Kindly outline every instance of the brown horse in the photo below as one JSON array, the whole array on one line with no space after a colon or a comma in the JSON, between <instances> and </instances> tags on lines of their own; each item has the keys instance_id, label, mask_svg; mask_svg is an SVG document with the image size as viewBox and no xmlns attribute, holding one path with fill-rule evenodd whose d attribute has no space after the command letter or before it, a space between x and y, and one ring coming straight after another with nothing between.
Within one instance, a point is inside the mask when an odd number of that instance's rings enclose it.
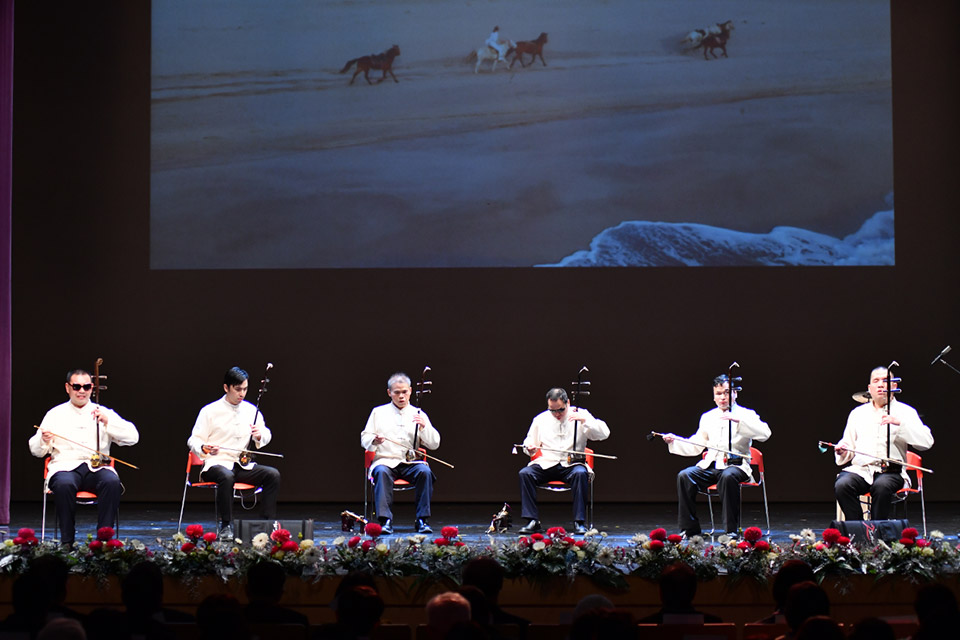
<instances>
[{"instance_id":1,"label":"brown horse","mask_svg":"<svg viewBox=\"0 0 960 640\"><path fill-rule=\"evenodd\" d=\"M510 69L518 59L522 66L526 66L522 58L523 53L532 55L531 65L539 55L543 66L547 66L542 53L543 47L548 41L547 33L542 32L536 40L530 41L518 41L512 50L514 57L510 65Z\"/></svg>"},{"instance_id":2,"label":"brown horse","mask_svg":"<svg viewBox=\"0 0 960 640\"><path fill-rule=\"evenodd\" d=\"M369 70L382 70L383 74L378 83L384 81L389 73L398 84L398 81L392 70L393 59L401 54L398 45L393 45L390 49L383 53L372 55L362 57L348 61L340 72L341 74L346 72L355 62L357 66L349 84L352 85L358 74L363 73L365 78L369 84L373 84L369 77Z\"/></svg>"}]
</instances>

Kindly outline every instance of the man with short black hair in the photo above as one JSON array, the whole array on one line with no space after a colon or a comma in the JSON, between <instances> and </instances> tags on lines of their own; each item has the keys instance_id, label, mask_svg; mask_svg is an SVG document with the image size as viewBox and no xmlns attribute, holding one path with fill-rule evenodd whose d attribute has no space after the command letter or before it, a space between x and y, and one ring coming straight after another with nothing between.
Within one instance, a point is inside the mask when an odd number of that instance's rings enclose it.
<instances>
[{"instance_id":1,"label":"man with short black hair","mask_svg":"<svg viewBox=\"0 0 960 640\"><path fill-rule=\"evenodd\" d=\"M29 440L30 452L37 457L51 456L47 472L47 486L54 496L60 531L60 540L63 545L72 545L75 540L76 495L78 491L88 491L97 494L98 528L113 527L116 521L122 487L116 471L107 461L104 465L95 450L108 457L111 443L130 447L138 442L139 434L134 424L122 418L115 412L91 401L94 386L90 374L82 369L75 369L67 373L65 389L70 400L49 410L37 430Z\"/></svg>"},{"instance_id":2,"label":"man with short black hair","mask_svg":"<svg viewBox=\"0 0 960 640\"><path fill-rule=\"evenodd\" d=\"M235 481L262 487L259 499L261 503L261 518L274 520L277 516L277 499L281 477L277 469L250 461L245 462L240 459L242 451L247 450L251 441L258 450L268 444L272 437L270 429L266 427L262 412L244 399L248 391L248 373L236 366L225 372L223 384L224 397L203 407L199 413L191 435L187 442L189 448L205 462L201 475L203 480L217 483L217 507L220 519L220 539L233 539L232 516Z\"/></svg>"}]
</instances>

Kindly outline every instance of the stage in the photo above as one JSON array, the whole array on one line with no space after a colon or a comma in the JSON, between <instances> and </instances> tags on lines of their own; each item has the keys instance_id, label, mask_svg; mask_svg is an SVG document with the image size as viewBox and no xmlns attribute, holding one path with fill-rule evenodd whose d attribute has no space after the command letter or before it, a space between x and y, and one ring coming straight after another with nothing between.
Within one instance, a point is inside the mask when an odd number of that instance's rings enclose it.
<instances>
[{"instance_id":1,"label":"stage","mask_svg":"<svg viewBox=\"0 0 960 640\"><path fill-rule=\"evenodd\" d=\"M594 525L599 532L606 534L605 543L611 545L627 545L633 536L663 526L670 534L676 531L677 507L675 503L596 503ZM121 503L119 539L138 539L148 545L157 538L166 539L176 533L180 503ZM790 535L809 528L819 535L836 517L835 503L770 503L770 541L783 545L791 544ZM494 514L500 510L502 503L434 503L430 522L437 536L442 526L457 526L462 540L468 543L488 542L487 529ZM280 503L279 518L287 520L314 519L314 539L330 541L341 535L340 513L346 509L362 515L363 505L351 500L341 504L321 503ZM927 533L938 530L949 540L956 540L960 525L960 503L952 502L927 503ZM38 502L13 502L9 530L14 536L19 528L30 527L40 536L42 504ZM202 524L205 530L215 530L213 505L212 501L191 500L186 506L182 525ZM570 501L541 503L541 521L544 528L559 526L571 529ZM414 506L398 498L394 511L394 537L413 535ZM95 534L96 518L95 506L81 507L77 511L77 541L83 541L87 534ZM742 523L744 527L757 526L767 532L763 503L744 503ZM907 515L911 525L924 534L919 499L909 503ZM520 506L518 501L513 506L513 526L508 533L496 536L507 541L517 536L516 531L525 524L519 516ZM698 501L698 513L705 533L711 528L706 499ZM236 503L233 518L258 519L256 510L245 511ZM53 534L52 500L48 505L47 537ZM720 527L720 505L714 500L715 517Z\"/></svg>"}]
</instances>

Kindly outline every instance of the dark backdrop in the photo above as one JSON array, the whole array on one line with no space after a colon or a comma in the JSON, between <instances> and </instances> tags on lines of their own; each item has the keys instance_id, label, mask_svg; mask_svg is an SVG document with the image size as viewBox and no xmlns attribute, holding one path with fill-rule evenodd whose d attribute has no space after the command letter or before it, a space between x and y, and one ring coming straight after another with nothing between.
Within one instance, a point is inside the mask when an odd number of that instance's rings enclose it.
<instances>
[{"instance_id":1,"label":"dark backdrop","mask_svg":"<svg viewBox=\"0 0 960 640\"><path fill-rule=\"evenodd\" d=\"M957 335L956 273L958 106L956 63L957 3L950 1L923 3L892 2L897 254L894 268L729 268L230 271L152 272L148 269L149 127L149 3L64 3L55 11L43 3L17 3L14 136L13 499L37 499L41 484L41 462L29 455L26 442L49 407L64 400L63 373L103 356L110 383L102 401L139 425L141 444L114 452L142 467L122 472L129 500L178 500L182 489L185 442L200 406L220 396L222 371L236 363L252 372L252 396L267 361L276 364L262 407L275 435L271 450L285 453L283 501L328 501L355 508L362 497L359 433L372 406L386 401L385 380L396 369L415 375L425 364L433 367L434 393L424 405L444 437L438 455L456 465L455 471L437 466L436 501L519 501L515 472L526 460L510 455L552 385L568 385L582 364L590 368L594 394L583 404L611 425L612 437L595 448L622 458L598 463L598 501L675 500L674 473L692 460L667 455L665 445L643 438L650 429L692 434L699 414L712 406L710 380L736 359L746 387L740 400L770 422L774 435L765 448L771 500L830 500L835 469L832 456L817 453L817 439L837 439L872 366L899 360L905 401L919 408L938 440L924 462L938 471L926 486L930 499L954 499L951 454L960 444L949 403L960 377L929 360ZM776 55L803 55L787 43Z\"/></svg>"}]
</instances>

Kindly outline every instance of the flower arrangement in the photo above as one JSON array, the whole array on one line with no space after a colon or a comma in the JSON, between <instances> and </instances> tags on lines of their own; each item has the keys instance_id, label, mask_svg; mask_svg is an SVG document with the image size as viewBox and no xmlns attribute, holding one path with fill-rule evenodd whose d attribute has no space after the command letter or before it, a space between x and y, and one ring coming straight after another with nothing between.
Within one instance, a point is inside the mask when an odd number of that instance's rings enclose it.
<instances>
[{"instance_id":1,"label":"flower arrangement","mask_svg":"<svg viewBox=\"0 0 960 640\"><path fill-rule=\"evenodd\" d=\"M626 547L605 544L605 535L594 530L577 540L560 527L514 539L491 536L473 544L463 539L456 527L443 527L434 540L421 535L384 540L380 524L368 523L361 535L331 541L296 539L284 528L256 535L247 545L237 541L224 541L196 524L150 548L136 540L120 541L109 526L68 549L50 541L39 542L32 529L23 529L0 545L0 576L24 572L31 558L50 553L63 557L75 573L106 579L110 575L123 575L135 564L145 560L157 563L165 574L191 582L202 576L217 576L224 580L243 573L256 562L278 562L291 575L308 580L360 570L384 577L410 576L458 581L464 565L475 557L493 557L504 567L506 576L536 581L585 577L604 587L625 587L627 574L655 580L666 565L680 561L689 564L703 581L724 573L732 578L765 581L788 559L798 558L810 564L819 579L854 575L903 576L915 581L960 574L960 550L936 530L925 540L914 528L905 529L899 542L856 545L835 529L826 529L818 536L808 528L791 537L792 545L784 548L765 539L757 527L746 528L740 541L722 536L714 544L697 535L687 539L660 528L635 536Z\"/></svg>"}]
</instances>

